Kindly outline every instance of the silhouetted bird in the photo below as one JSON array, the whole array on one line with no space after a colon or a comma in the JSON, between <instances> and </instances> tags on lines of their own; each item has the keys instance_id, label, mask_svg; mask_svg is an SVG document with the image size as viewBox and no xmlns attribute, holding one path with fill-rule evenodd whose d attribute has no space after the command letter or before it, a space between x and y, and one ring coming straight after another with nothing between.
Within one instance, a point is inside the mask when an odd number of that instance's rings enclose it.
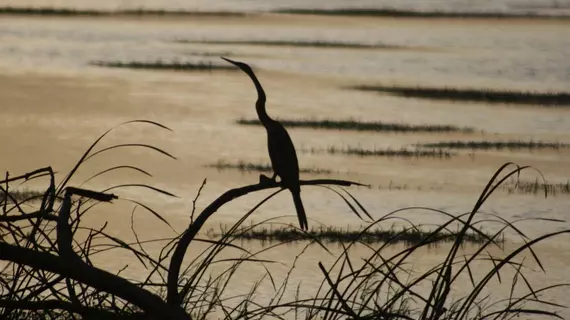
<instances>
[{"instance_id":1,"label":"silhouetted bird","mask_svg":"<svg viewBox=\"0 0 570 320\"><path fill-rule=\"evenodd\" d=\"M260 121L267 131L269 154L274 173L272 180L279 176L281 180L281 184L291 192L295 206L301 229L307 230L308 224L306 216L300 195L299 172L298 161L293 143L288 133L281 123L270 118L266 112L265 104L266 102L266 95L260 83L249 65L222 57L225 60L237 66L249 76L253 82L257 91L258 97L256 104L256 110Z\"/></svg>"}]
</instances>

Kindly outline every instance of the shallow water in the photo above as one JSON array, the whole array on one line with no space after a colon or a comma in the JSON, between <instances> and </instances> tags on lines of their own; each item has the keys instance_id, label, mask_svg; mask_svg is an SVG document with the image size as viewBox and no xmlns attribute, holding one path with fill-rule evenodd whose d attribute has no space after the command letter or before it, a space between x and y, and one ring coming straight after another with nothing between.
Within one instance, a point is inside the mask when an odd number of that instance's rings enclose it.
<instances>
[{"instance_id":1,"label":"shallow water","mask_svg":"<svg viewBox=\"0 0 570 320\"><path fill-rule=\"evenodd\" d=\"M127 171L99 177L85 186L96 189L127 182L149 183L177 194L181 198L169 198L134 188L115 191L121 197L143 201L160 212L181 232L187 223L193 199L204 178L208 181L197 204L199 210L227 189L258 182L258 174L221 171L205 167L218 161L268 163L264 129L234 124L238 118L254 118L255 93L248 79L239 72L166 72L107 69L89 66L90 60L151 61L209 61L223 63L216 55L224 55L253 64L268 94L268 111L273 117L354 119L412 124L449 124L477 129L474 133L400 134L290 129L301 167L330 169L332 174L302 174L303 180L320 177L347 179L372 185L349 190L377 218L402 207L423 206L458 214L470 210L493 172L506 161L538 167L549 182L567 182L570 178L570 150L464 151L452 159L367 158L299 152L303 149L354 146L397 149L440 140L492 140L529 139L570 143L570 110L561 108L438 101L404 98L346 89L356 84L432 86L550 91L567 91L570 86L569 22L538 20L533 21L385 19L334 17L263 16L244 18L165 19L161 18L38 18L7 16L0 17L0 140L3 145L0 166L15 175L51 164L61 175L69 170L93 140L108 128L132 119L151 119L171 127L174 133L138 123L118 128L103 140L103 147L118 143L150 143L178 157L176 161L144 149L126 148L92 159L79 171L73 183L78 183L112 165L138 165L154 174L153 179ZM512 195L500 190L482 208L485 213L495 214L508 220L537 217L567 220L570 208L570 195L562 194L556 196ZM303 188L303 198L312 226L319 223L356 227L364 223L354 216L340 198L324 188ZM397 46L389 49L340 49L174 43L178 40L275 40L336 41ZM567 238L561 237L541 246L549 277L535 276L538 283L556 283L564 280L569 260ZM86 223L99 224L109 219L112 234L122 235L129 231L131 205L120 201L116 206L102 205ZM254 221L285 215L282 221L296 222L289 193L282 193L261 207L250 219ZM232 223L269 192L240 198L216 213L208 227ZM311 288L319 271L315 262L328 259L314 247L306 262L298 265L298 281ZM570 227L569 223L525 221L518 225L531 237ZM150 214L139 211L141 233L157 237L168 234ZM444 222L444 217L422 210L409 210L399 215L425 225ZM215 7L196 2L183 8L210 10L232 10L235 2L221 2ZM289 264L301 246L290 246L276 256ZM268 10L278 5L246 2L248 10ZM120 259L102 259L101 265L121 269L124 261ZM118 2L97 0L95 8L114 9ZM521 178L532 181L540 176L534 171L526 171ZM505 7L525 4L521 1L500 2ZM507 240L517 243L521 240L509 230ZM456 1L452 7L462 9L469 5L464 1ZM181 3L172 1L161 6L174 9ZM248 284L258 279L238 277ZM144 2L148 8L159 2ZM45 3L28 1L38 7ZM134 6L123 1L122 7ZM498 2L489 2L490 9Z\"/></svg>"}]
</instances>

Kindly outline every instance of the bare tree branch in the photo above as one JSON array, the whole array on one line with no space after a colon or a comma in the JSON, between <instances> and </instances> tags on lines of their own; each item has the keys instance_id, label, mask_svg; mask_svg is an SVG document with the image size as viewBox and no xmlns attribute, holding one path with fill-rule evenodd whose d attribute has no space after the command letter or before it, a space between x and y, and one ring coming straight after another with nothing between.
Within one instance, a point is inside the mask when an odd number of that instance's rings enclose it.
<instances>
[{"instance_id":1,"label":"bare tree branch","mask_svg":"<svg viewBox=\"0 0 570 320\"><path fill-rule=\"evenodd\" d=\"M75 260L66 260L62 258L51 254L12 245L0 241L0 259L11 261L18 264L23 264L39 270L43 270L63 275L90 286L94 287L131 302L142 310L146 312L150 315L157 318L178 319L191 319L180 306L169 306L159 297L141 288L122 278L100 269L86 265L80 261Z\"/></svg>"},{"instance_id":2,"label":"bare tree branch","mask_svg":"<svg viewBox=\"0 0 570 320\"><path fill-rule=\"evenodd\" d=\"M185 231L177 244L170 262L167 284L167 304L181 306L182 298L178 291L178 285L180 269L186 252L189 245L207 220L213 214L223 205L235 199L254 192L278 187L282 187L281 184L271 180L267 179L259 183L229 190L224 193L204 209L196 219ZM366 186L356 182L343 180L327 179L318 179L316 180L301 180L299 185L328 185L349 186L353 185L362 186Z\"/></svg>"}]
</instances>

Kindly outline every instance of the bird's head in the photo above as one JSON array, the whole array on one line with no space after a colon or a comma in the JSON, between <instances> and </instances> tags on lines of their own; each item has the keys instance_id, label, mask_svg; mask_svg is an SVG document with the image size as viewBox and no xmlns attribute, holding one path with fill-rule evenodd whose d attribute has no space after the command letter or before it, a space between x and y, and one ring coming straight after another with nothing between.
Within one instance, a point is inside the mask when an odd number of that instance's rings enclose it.
<instances>
[{"instance_id":1,"label":"bird's head","mask_svg":"<svg viewBox=\"0 0 570 320\"><path fill-rule=\"evenodd\" d=\"M249 65L245 63L231 60L224 57L220 57L224 60L231 63L240 68L243 72L247 74L252 81L255 87L258 94L258 99L256 103L256 107L258 112L265 114L265 104L266 98L265 93L261 84L254 73ZM267 115L264 116L267 117Z\"/></svg>"},{"instance_id":2,"label":"bird's head","mask_svg":"<svg viewBox=\"0 0 570 320\"><path fill-rule=\"evenodd\" d=\"M224 60L228 62L233 64L238 67L247 74L250 75L254 74L251 68L248 64L242 62L236 61L231 60L224 57L220 57Z\"/></svg>"}]
</instances>

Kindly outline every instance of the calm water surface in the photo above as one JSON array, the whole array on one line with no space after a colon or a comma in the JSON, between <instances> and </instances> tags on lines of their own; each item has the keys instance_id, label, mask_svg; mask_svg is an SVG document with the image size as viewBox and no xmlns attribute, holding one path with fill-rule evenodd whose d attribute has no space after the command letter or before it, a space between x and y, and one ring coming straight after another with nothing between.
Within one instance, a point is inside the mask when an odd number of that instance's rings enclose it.
<instances>
[{"instance_id":1,"label":"calm water surface","mask_svg":"<svg viewBox=\"0 0 570 320\"><path fill-rule=\"evenodd\" d=\"M254 118L254 89L242 73L224 71L192 73L115 70L90 66L90 61L170 61L223 63L217 56L224 55L253 64L268 94L268 111L273 117L348 119L416 124L448 124L477 129L473 134L406 134L349 132L290 129L302 167L328 169L331 174L304 174L302 178L330 177L364 182L372 187L350 189L376 218L403 207L425 206L457 214L469 211L486 182L500 165L508 161L539 167L549 182L567 182L570 178L570 151L468 151L450 159L363 158L305 151L330 147L397 148L444 140L492 140L529 139L570 143L570 117L567 109L408 99L347 89L352 85L371 84L551 91L567 91L570 87L570 23L551 20L439 20L277 16L269 14L244 18L59 18L0 16L0 140L4 142L0 166L15 175L51 164L60 173L66 172L101 132L123 121L142 118L158 121L174 129L173 133L137 124L116 129L102 144L142 142L157 145L178 157L176 161L143 150L125 149L91 160L78 173L75 184L112 165L138 165L154 173L152 179L125 172L97 178L88 184L93 188L106 187L115 183L146 182L181 196L174 200L133 188L117 192L121 197L141 200L162 212L180 232L188 222L194 196L204 178L209 179L197 204L199 210L228 188L257 182L259 174L217 170L205 167L218 161L268 163L264 129L235 125L238 118ZM0 5L39 6L110 9L139 7L212 11L268 11L283 6L278 1L217 1L215 5L202 1L148 1L83 1L0 1ZM510 220L537 217L569 219L570 195L544 197L497 192L482 209ZM543 1L490 1L475 7L472 1L402 1L397 6L404 9L560 13L568 3ZM336 195L322 188L305 188L302 195L312 225L327 224L356 227L362 224ZM338 41L350 43L387 45L386 49L339 49L179 43L175 40L205 40ZM561 237L541 246L543 262L551 268L533 279L539 283L557 283L566 280L569 239ZM96 225L109 220L114 234L129 234L131 205L119 203L115 206L101 206L88 223ZM297 264L294 279L310 289L318 275L317 261L329 262L333 259L315 247ZM209 227L232 223L268 193L241 198L216 213ZM252 221L292 214L290 195L282 193L259 209ZM570 227L570 223L520 222L519 227L532 237ZM150 215L138 211L137 226L144 236L167 235ZM423 210L410 210L400 215L415 222L428 225L445 221L442 217ZM273 257L289 264L303 246L288 246ZM112 256L99 259L102 266L119 269L129 261ZM393 7L389 1L358 1L360 7ZM322 2L288 2L287 7L323 7ZM258 278L242 276L235 288L248 288ZM436 261L445 254L445 247L425 254ZM534 181L539 175L529 170L521 178ZM520 241L513 232L507 232L508 243ZM345 7L345 2L332 1L330 7ZM428 262L420 256L418 264L427 268ZM365 249L355 251L355 256L366 256ZM255 250L260 244L243 244ZM134 277L140 270L130 270Z\"/></svg>"}]
</instances>

